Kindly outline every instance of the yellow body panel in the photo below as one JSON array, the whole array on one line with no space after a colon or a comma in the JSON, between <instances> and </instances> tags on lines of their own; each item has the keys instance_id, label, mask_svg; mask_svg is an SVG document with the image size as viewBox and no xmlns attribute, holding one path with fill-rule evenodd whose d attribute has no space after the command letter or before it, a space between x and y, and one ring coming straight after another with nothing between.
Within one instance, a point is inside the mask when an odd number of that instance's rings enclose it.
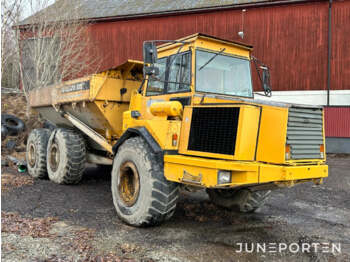
<instances>
[{"instance_id":1,"label":"yellow body panel","mask_svg":"<svg viewBox=\"0 0 350 262\"><path fill-rule=\"evenodd\" d=\"M108 140L112 139L112 136L120 137L122 135L123 131L122 125L123 123L123 113L129 108L129 104L127 103L119 103L112 101L109 102L97 100L94 103L98 109L101 114L103 115L106 120L108 124L105 127L106 134Z\"/></svg>"},{"instance_id":2,"label":"yellow body panel","mask_svg":"<svg viewBox=\"0 0 350 262\"><path fill-rule=\"evenodd\" d=\"M257 155L257 161L272 163L285 163L285 154L286 136L287 130L288 108L275 107L263 106L262 111L260 129L258 142Z\"/></svg>"},{"instance_id":3,"label":"yellow body panel","mask_svg":"<svg viewBox=\"0 0 350 262\"><path fill-rule=\"evenodd\" d=\"M145 127L152 136L163 150L178 150L178 142L174 145L171 137L175 134L179 137L180 136L181 122L176 120L169 121L165 118L161 118L150 120L138 120L131 117L131 111L125 111L124 114L124 124L126 128L125 130L128 128Z\"/></svg>"},{"instance_id":4,"label":"yellow body panel","mask_svg":"<svg viewBox=\"0 0 350 262\"><path fill-rule=\"evenodd\" d=\"M173 155L164 155L164 173L166 178L171 181L205 187L235 187L239 186L272 182L280 182L304 180L318 179L327 177L328 173L328 165L314 165L292 166L273 165L256 162L232 161L212 159L207 159L196 157ZM232 177L231 183L225 184L218 184L218 171L221 170L231 171Z\"/></svg>"},{"instance_id":5,"label":"yellow body panel","mask_svg":"<svg viewBox=\"0 0 350 262\"><path fill-rule=\"evenodd\" d=\"M223 43L219 44L215 41L207 39L200 39L202 40L196 42L195 47L196 48L197 48L214 51L216 52L220 51L224 48L225 50L222 52L225 54L230 54L235 56L242 57L249 59L250 59L250 50L244 49L242 47L238 46L231 46L233 45Z\"/></svg>"},{"instance_id":6,"label":"yellow body panel","mask_svg":"<svg viewBox=\"0 0 350 262\"><path fill-rule=\"evenodd\" d=\"M82 78L75 80L69 81L59 85L51 87L51 95L52 99L51 103L56 105L57 104L66 103L69 101L70 103L74 103L84 101L89 99L89 90L81 90L77 91L67 92L67 87L85 82L90 80L90 78Z\"/></svg>"},{"instance_id":7,"label":"yellow body panel","mask_svg":"<svg viewBox=\"0 0 350 262\"><path fill-rule=\"evenodd\" d=\"M188 106L184 108L182 125L181 130L180 140L179 145L179 151L177 151L181 154L185 154L183 153L188 152L187 148L190 131L193 108Z\"/></svg>"},{"instance_id":8,"label":"yellow body panel","mask_svg":"<svg viewBox=\"0 0 350 262\"><path fill-rule=\"evenodd\" d=\"M245 105L240 107L240 116L238 126L238 130L236 142L236 151L234 156L234 160L242 160L251 161L255 160L256 147L258 135L259 126L260 108L256 106Z\"/></svg>"},{"instance_id":9,"label":"yellow body panel","mask_svg":"<svg viewBox=\"0 0 350 262\"><path fill-rule=\"evenodd\" d=\"M101 76L94 76L92 79L92 84L90 90L90 101L99 100L103 100L123 102L129 102L131 98L131 93L136 90L140 87L140 81L134 81L119 79L110 78ZM126 92L122 96L120 91L122 88L126 88Z\"/></svg>"},{"instance_id":10,"label":"yellow body panel","mask_svg":"<svg viewBox=\"0 0 350 262\"><path fill-rule=\"evenodd\" d=\"M306 164L302 166L283 166L275 165L277 166L271 165L261 165L259 170L260 174L259 179L259 183L263 183L277 181L293 181L298 180L319 178L323 178L328 176L328 166L323 164L317 165L310 165Z\"/></svg>"}]
</instances>

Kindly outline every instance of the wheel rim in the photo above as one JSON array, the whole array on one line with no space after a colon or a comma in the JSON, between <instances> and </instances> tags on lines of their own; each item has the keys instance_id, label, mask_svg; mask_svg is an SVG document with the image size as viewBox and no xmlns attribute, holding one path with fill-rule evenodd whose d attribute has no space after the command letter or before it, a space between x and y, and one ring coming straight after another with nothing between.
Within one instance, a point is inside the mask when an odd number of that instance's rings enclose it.
<instances>
[{"instance_id":1,"label":"wheel rim","mask_svg":"<svg viewBox=\"0 0 350 262\"><path fill-rule=\"evenodd\" d=\"M36 152L35 146L32 142L29 146L28 155L28 160L30 167L34 167L36 162L36 155L35 151Z\"/></svg>"},{"instance_id":2,"label":"wheel rim","mask_svg":"<svg viewBox=\"0 0 350 262\"><path fill-rule=\"evenodd\" d=\"M118 189L119 195L122 200L126 206L130 206L134 205L138 197L140 188L139 175L136 167L133 162L127 161L121 165L119 172L120 176L118 187Z\"/></svg>"},{"instance_id":3,"label":"wheel rim","mask_svg":"<svg viewBox=\"0 0 350 262\"><path fill-rule=\"evenodd\" d=\"M60 160L60 153L58 145L54 143L51 147L50 150L50 155L49 153L50 158L49 163L50 163L50 167L52 171L56 171L58 167Z\"/></svg>"}]
</instances>

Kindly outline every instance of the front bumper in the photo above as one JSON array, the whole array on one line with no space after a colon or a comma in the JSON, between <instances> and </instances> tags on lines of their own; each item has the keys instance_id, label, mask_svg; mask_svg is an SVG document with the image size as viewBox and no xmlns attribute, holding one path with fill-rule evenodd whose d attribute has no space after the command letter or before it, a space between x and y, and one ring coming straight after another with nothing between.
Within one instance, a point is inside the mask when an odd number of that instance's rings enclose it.
<instances>
[{"instance_id":1,"label":"front bumper","mask_svg":"<svg viewBox=\"0 0 350 262\"><path fill-rule=\"evenodd\" d=\"M257 162L234 161L211 159L179 155L164 155L164 173L166 178L171 181L204 187L234 187L253 184L263 184L273 182L279 183L288 182L291 184L303 181L317 180L319 181L323 178L328 176L328 166L322 162L311 164L300 164L292 166L266 164ZM232 177L230 183L224 184L218 184L218 170L224 170L231 171Z\"/></svg>"}]
</instances>

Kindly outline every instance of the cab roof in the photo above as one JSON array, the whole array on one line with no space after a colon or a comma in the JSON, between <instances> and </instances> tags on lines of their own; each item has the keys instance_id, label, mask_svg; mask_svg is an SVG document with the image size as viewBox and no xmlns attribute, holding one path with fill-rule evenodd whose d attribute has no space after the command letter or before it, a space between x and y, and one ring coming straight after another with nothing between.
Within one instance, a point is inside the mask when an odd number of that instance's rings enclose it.
<instances>
[{"instance_id":1,"label":"cab roof","mask_svg":"<svg viewBox=\"0 0 350 262\"><path fill-rule=\"evenodd\" d=\"M191 35L175 40L176 41L191 43L201 39L214 41L220 43L222 43L234 46L248 50L252 50L253 46L241 42L229 40L227 40L216 37L201 33L196 33ZM168 49L165 47L169 47L172 45L178 45L179 43L169 41L169 42L158 46L159 49L164 49L162 48Z\"/></svg>"}]
</instances>

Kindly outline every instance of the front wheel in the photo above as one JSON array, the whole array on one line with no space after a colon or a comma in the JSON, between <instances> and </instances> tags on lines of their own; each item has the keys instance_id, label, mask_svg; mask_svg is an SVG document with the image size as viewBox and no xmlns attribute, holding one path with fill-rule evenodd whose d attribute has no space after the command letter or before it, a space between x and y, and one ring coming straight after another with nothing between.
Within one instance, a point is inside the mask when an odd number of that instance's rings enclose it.
<instances>
[{"instance_id":1,"label":"front wheel","mask_svg":"<svg viewBox=\"0 0 350 262\"><path fill-rule=\"evenodd\" d=\"M159 224L172 216L175 210L179 193L177 184L166 180L164 176L162 160L160 161L141 137L135 137L129 139L122 144L117 153L113 164L111 189L112 189L113 200L118 216L126 223L133 226L147 226Z\"/></svg>"},{"instance_id":2,"label":"front wheel","mask_svg":"<svg viewBox=\"0 0 350 262\"><path fill-rule=\"evenodd\" d=\"M263 205L266 201L270 195L271 191L270 190L266 191L252 191L248 189L207 189L207 192L211 201L216 205L221 207L240 212L247 213L253 212Z\"/></svg>"}]
</instances>

